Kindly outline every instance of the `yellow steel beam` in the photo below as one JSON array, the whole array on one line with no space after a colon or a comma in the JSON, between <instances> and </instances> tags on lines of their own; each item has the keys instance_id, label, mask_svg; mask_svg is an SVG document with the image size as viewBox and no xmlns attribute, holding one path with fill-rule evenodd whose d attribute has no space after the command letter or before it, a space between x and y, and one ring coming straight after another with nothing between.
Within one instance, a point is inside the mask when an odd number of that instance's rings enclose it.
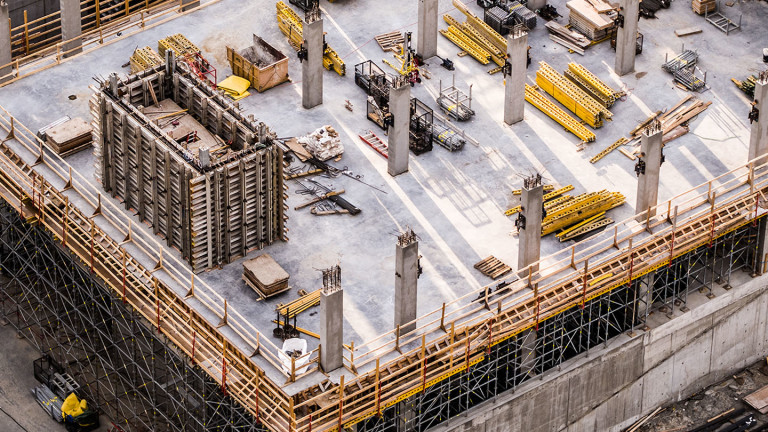
<instances>
[{"instance_id":1,"label":"yellow steel beam","mask_svg":"<svg viewBox=\"0 0 768 432\"><path fill-rule=\"evenodd\" d=\"M588 142L593 142L596 138L595 134L580 123L556 105L550 101L543 95L535 90L535 88L527 84L525 86L525 99L530 103L560 124L583 141Z\"/></svg>"}]
</instances>

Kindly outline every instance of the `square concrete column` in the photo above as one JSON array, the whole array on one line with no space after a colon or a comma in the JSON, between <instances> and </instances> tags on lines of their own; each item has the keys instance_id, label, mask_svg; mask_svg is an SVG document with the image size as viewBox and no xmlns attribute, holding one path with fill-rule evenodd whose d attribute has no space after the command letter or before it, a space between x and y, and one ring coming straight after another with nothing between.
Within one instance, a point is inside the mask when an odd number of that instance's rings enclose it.
<instances>
[{"instance_id":1,"label":"square concrete column","mask_svg":"<svg viewBox=\"0 0 768 432\"><path fill-rule=\"evenodd\" d=\"M425 60L437 55L438 25L438 0L418 0L418 13L417 42L416 52Z\"/></svg>"},{"instance_id":2,"label":"square concrete column","mask_svg":"<svg viewBox=\"0 0 768 432\"><path fill-rule=\"evenodd\" d=\"M527 8L534 12L539 9L543 8L547 3L547 0L529 0L527 4L526 5Z\"/></svg>"},{"instance_id":3,"label":"square concrete column","mask_svg":"<svg viewBox=\"0 0 768 432\"><path fill-rule=\"evenodd\" d=\"M754 100L750 117L751 129L750 133L749 160L768 155L768 71L760 73L755 84ZM765 158L761 158L756 164L759 165L768 162Z\"/></svg>"},{"instance_id":4,"label":"square concrete column","mask_svg":"<svg viewBox=\"0 0 768 432\"><path fill-rule=\"evenodd\" d=\"M620 77L634 71L636 51L636 43L638 26L639 8L639 0L620 0L620 5L621 9L618 13L623 16L623 27L620 26L617 30L616 47L615 71Z\"/></svg>"},{"instance_id":5,"label":"square concrete column","mask_svg":"<svg viewBox=\"0 0 768 432\"><path fill-rule=\"evenodd\" d=\"M504 122L510 125L524 120L525 88L527 66L527 51L528 47L527 36L527 32L519 27L515 27L511 33L507 36L507 60L508 64L505 79Z\"/></svg>"},{"instance_id":6,"label":"square concrete column","mask_svg":"<svg viewBox=\"0 0 768 432\"><path fill-rule=\"evenodd\" d=\"M63 45L61 49L65 52L64 57L72 56L82 52L82 41L81 37L82 31L80 0L60 0L61 25Z\"/></svg>"},{"instance_id":7,"label":"square concrete column","mask_svg":"<svg viewBox=\"0 0 768 432\"><path fill-rule=\"evenodd\" d=\"M182 4L181 10L184 12L199 6L201 1L197 0L181 0L181 6Z\"/></svg>"},{"instance_id":8,"label":"square concrete column","mask_svg":"<svg viewBox=\"0 0 768 432\"><path fill-rule=\"evenodd\" d=\"M302 104L305 109L309 109L314 107L323 103L323 55L324 51L323 46L323 20L319 18L319 11L317 11L317 16L312 16L308 15L309 22L304 22L303 27L304 48L306 51L306 58L302 62Z\"/></svg>"},{"instance_id":9,"label":"square concrete column","mask_svg":"<svg viewBox=\"0 0 768 432\"><path fill-rule=\"evenodd\" d=\"M337 265L329 269L322 271L323 277L323 285L320 298L320 326L319 331L321 348L320 353L320 365L325 372L330 372L343 366L343 291L341 287L341 267Z\"/></svg>"},{"instance_id":10,"label":"square concrete column","mask_svg":"<svg viewBox=\"0 0 768 432\"><path fill-rule=\"evenodd\" d=\"M399 234L396 249L395 305L394 327L400 326L400 333L404 334L416 329L417 307L417 282L419 275L419 265L418 238L412 230L408 229L405 233Z\"/></svg>"},{"instance_id":11,"label":"square concrete column","mask_svg":"<svg viewBox=\"0 0 768 432\"><path fill-rule=\"evenodd\" d=\"M399 75L394 81L393 85L390 89L389 98L389 111L392 117L391 123L388 129L388 173L393 177L408 171L409 155L410 100L410 85Z\"/></svg>"},{"instance_id":12,"label":"square concrete column","mask_svg":"<svg viewBox=\"0 0 768 432\"><path fill-rule=\"evenodd\" d=\"M540 260L540 250L543 214L543 187L540 174L532 177L524 179L524 185L521 195L522 199L521 204L521 210L518 218L524 221L519 226L519 234L518 271ZM532 272L538 271L538 263L531 267Z\"/></svg>"},{"instance_id":13,"label":"square concrete column","mask_svg":"<svg viewBox=\"0 0 768 432\"><path fill-rule=\"evenodd\" d=\"M12 60L12 56L10 34L9 9L8 3L4 0L0 0L0 84L14 77L8 75L12 73L12 66L4 66L10 64Z\"/></svg>"},{"instance_id":14,"label":"square concrete column","mask_svg":"<svg viewBox=\"0 0 768 432\"><path fill-rule=\"evenodd\" d=\"M641 136L641 155L636 165L636 173L638 177L638 182L636 208L636 215L640 213L656 206L658 202L659 177L662 153L662 143L663 131L659 122L654 120L643 132ZM655 210L651 210L651 217L655 215Z\"/></svg>"}]
</instances>

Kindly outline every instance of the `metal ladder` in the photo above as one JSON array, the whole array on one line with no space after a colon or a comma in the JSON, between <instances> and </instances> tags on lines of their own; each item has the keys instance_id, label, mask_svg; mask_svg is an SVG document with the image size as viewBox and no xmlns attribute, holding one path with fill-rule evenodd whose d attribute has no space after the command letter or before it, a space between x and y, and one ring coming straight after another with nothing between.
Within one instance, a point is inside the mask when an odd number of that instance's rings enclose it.
<instances>
[{"instance_id":1,"label":"metal ladder","mask_svg":"<svg viewBox=\"0 0 768 432\"><path fill-rule=\"evenodd\" d=\"M388 157L388 147L387 143L383 141L370 130L365 133L359 135L360 139L387 159Z\"/></svg>"}]
</instances>

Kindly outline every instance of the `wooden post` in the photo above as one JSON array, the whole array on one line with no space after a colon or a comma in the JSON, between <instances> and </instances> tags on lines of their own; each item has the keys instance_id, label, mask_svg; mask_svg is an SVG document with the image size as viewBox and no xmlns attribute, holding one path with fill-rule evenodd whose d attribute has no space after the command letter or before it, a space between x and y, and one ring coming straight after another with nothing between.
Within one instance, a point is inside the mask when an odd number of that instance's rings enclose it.
<instances>
[{"instance_id":1,"label":"wooden post","mask_svg":"<svg viewBox=\"0 0 768 432\"><path fill-rule=\"evenodd\" d=\"M196 331L193 331L192 343L191 352L191 360L192 364L195 364L195 360L196 340Z\"/></svg>"},{"instance_id":2,"label":"wooden post","mask_svg":"<svg viewBox=\"0 0 768 432\"><path fill-rule=\"evenodd\" d=\"M295 382L296 378L295 371L296 370L295 365L295 358L292 354L291 356L291 367L290 382Z\"/></svg>"},{"instance_id":3,"label":"wooden post","mask_svg":"<svg viewBox=\"0 0 768 432\"><path fill-rule=\"evenodd\" d=\"M343 416L343 412L344 390L344 375L341 375L340 379L339 390L339 409L338 426L338 430L341 431L343 430L343 421L342 423Z\"/></svg>"},{"instance_id":4,"label":"wooden post","mask_svg":"<svg viewBox=\"0 0 768 432\"><path fill-rule=\"evenodd\" d=\"M26 8L23 12L24 26L24 31L25 51L25 55L29 55L29 41L28 20L28 16Z\"/></svg>"},{"instance_id":5,"label":"wooden post","mask_svg":"<svg viewBox=\"0 0 768 432\"><path fill-rule=\"evenodd\" d=\"M65 205L64 212L62 220L63 230L63 245L66 246L67 236L68 215L69 209L69 198L65 196Z\"/></svg>"},{"instance_id":6,"label":"wooden post","mask_svg":"<svg viewBox=\"0 0 768 432\"><path fill-rule=\"evenodd\" d=\"M577 268L575 264L575 246L574 244L571 248L571 259L570 266L575 270L577 270Z\"/></svg>"},{"instance_id":7,"label":"wooden post","mask_svg":"<svg viewBox=\"0 0 768 432\"><path fill-rule=\"evenodd\" d=\"M96 27L99 28L101 27L100 12L100 0L96 0L95 3L96 24Z\"/></svg>"},{"instance_id":8,"label":"wooden post","mask_svg":"<svg viewBox=\"0 0 768 432\"><path fill-rule=\"evenodd\" d=\"M93 273L94 269L94 242L95 242L94 238L95 234L94 229L95 225L93 221L94 220L90 220L90 272Z\"/></svg>"},{"instance_id":9,"label":"wooden post","mask_svg":"<svg viewBox=\"0 0 768 432\"><path fill-rule=\"evenodd\" d=\"M422 391L423 393L426 389L426 355L425 338L425 334L422 334L422 345L421 349L422 365Z\"/></svg>"},{"instance_id":10,"label":"wooden post","mask_svg":"<svg viewBox=\"0 0 768 432\"><path fill-rule=\"evenodd\" d=\"M587 286L588 272L588 259L585 259L584 263L583 284L582 297L581 306L580 304L581 309L584 309L585 305L585 298Z\"/></svg>"},{"instance_id":11,"label":"wooden post","mask_svg":"<svg viewBox=\"0 0 768 432\"><path fill-rule=\"evenodd\" d=\"M156 295L157 315L157 329L158 333L161 333L161 325L160 304L159 291L158 280L155 278L153 278L153 282L155 297Z\"/></svg>"},{"instance_id":12,"label":"wooden post","mask_svg":"<svg viewBox=\"0 0 768 432\"><path fill-rule=\"evenodd\" d=\"M376 402L376 416L379 417L381 416L381 407L380 402L381 394L380 371L380 358L376 357L375 376L375 380Z\"/></svg>"},{"instance_id":13,"label":"wooden post","mask_svg":"<svg viewBox=\"0 0 768 432\"><path fill-rule=\"evenodd\" d=\"M185 298L189 298L194 297L195 293L194 294L195 282L195 274L191 272L190 284L190 288L185 297Z\"/></svg>"},{"instance_id":14,"label":"wooden post","mask_svg":"<svg viewBox=\"0 0 768 432\"><path fill-rule=\"evenodd\" d=\"M445 332L447 332L444 322L445 316L445 311L446 305L444 301L442 304L442 308L440 324L440 328Z\"/></svg>"},{"instance_id":15,"label":"wooden post","mask_svg":"<svg viewBox=\"0 0 768 432\"><path fill-rule=\"evenodd\" d=\"M454 322L451 322L450 337L450 353L449 364L449 368L453 369L453 364L454 354L453 356L455 337Z\"/></svg>"},{"instance_id":16,"label":"wooden post","mask_svg":"<svg viewBox=\"0 0 768 432\"><path fill-rule=\"evenodd\" d=\"M129 16L130 12L129 5L129 0L125 0L125 15L126 17Z\"/></svg>"},{"instance_id":17,"label":"wooden post","mask_svg":"<svg viewBox=\"0 0 768 432\"><path fill-rule=\"evenodd\" d=\"M678 206L675 206L675 215L673 220L672 221L672 235L670 245L670 255L669 259L668 268L671 267L672 262L674 258L674 251L676 232L676 226L677 218Z\"/></svg>"},{"instance_id":18,"label":"wooden post","mask_svg":"<svg viewBox=\"0 0 768 432\"><path fill-rule=\"evenodd\" d=\"M123 304L127 303L126 290L126 253L124 249L121 249L122 255L122 290Z\"/></svg>"},{"instance_id":19,"label":"wooden post","mask_svg":"<svg viewBox=\"0 0 768 432\"><path fill-rule=\"evenodd\" d=\"M258 424L260 423L259 402L259 397L260 375L260 371L258 370L256 371L255 384L255 413L256 423Z\"/></svg>"},{"instance_id":20,"label":"wooden post","mask_svg":"<svg viewBox=\"0 0 768 432\"><path fill-rule=\"evenodd\" d=\"M399 344L400 334L400 325L398 324L396 328L396 333L395 350L401 353L402 355Z\"/></svg>"},{"instance_id":21,"label":"wooden post","mask_svg":"<svg viewBox=\"0 0 768 432\"><path fill-rule=\"evenodd\" d=\"M224 313L222 318L217 327L218 328L222 327L228 324L227 322L228 320L228 303L226 299L224 301Z\"/></svg>"}]
</instances>

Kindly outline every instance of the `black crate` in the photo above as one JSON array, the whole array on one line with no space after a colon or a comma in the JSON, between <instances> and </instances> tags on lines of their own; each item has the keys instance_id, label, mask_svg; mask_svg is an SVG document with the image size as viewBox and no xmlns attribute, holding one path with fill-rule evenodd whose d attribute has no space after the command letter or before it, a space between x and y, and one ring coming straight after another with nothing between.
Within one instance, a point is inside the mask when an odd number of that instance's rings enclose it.
<instances>
[{"instance_id":1,"label":"black crate","mask_svg":"<svg viewBox=\"0 0 768 432\"><path fill-rule=\"evenodd\" d=\"M42 384L49 386L52 378L55 373L61 374L64 373L64 369L54 360L47 354L42 357L33 361L33 371L35 379Z\"/></svg>"},{"instance_id":2,"label":"black crate","mask_svg":"<svg viewBox=\"0 0 768 432\"><path fill-rule=\"evenodd\" d=\"M484 22L492 28L498 33L502 35L505 35L509 33L509 30L506 25L507 22L510 17L510 13L501 8L497 6L493 7L485 10L484 18Z\"/></svg>"}]
</instances>

